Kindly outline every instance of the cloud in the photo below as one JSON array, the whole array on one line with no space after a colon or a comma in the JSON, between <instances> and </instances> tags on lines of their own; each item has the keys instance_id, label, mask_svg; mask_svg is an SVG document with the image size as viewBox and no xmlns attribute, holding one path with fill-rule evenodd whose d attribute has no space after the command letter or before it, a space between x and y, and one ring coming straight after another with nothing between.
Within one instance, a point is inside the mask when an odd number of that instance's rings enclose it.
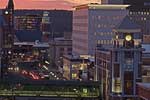
<instances>
[{"instance_id":1,"label":"cloud","mask_svg":"<svg viewBox=\"0 0 150 100\"><path fill-rule=\"evenodd\" d=\"M100 0L14 0L15 5L15 9L72 9L72 7L79 4L83 4L87 3L96 2ZM0 0L0 8L5 8L7 4L7 1L9 0Z\"/></svg>"},{"instance_id":2,"label":"cloud","mask_svg":"<svg viewBox=\"0 0 150 100\"><path fill-rule=\"evenodd\" d=\"M62 1L66 1L72 3L81 4L90 3L94 2L92 3L99 2L101 1L99 0L31 0L34 1L58 1L56 2Z\"/></svg>"}]
</instances>

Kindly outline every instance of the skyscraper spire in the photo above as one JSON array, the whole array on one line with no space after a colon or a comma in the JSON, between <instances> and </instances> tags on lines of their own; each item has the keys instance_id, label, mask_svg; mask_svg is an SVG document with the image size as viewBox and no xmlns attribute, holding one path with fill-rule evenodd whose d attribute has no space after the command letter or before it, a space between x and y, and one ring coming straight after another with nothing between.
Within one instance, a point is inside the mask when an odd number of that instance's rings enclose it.
<instances>
[{"instance_id":1,"label":"skyscraper spire","mask_svg":"<svg viewBox=\"0 0 150 100\"><path fill-rule=\"evenodd\" d=\"M9 0L7 5L7 9L12 10L13 12L14 8L14 4L13 0Z\"/></svg>"}]
</instances>

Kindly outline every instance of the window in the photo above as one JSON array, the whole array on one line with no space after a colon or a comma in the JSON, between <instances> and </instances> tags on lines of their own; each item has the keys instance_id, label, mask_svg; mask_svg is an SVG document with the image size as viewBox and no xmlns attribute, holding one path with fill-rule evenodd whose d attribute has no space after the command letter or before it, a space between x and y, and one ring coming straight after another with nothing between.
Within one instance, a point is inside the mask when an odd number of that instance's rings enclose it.
<instances>
[{"instance_id":1,"label":"window","mask_svg":"<svg viewBox=\"0 0 150 100\"><path fill-rule=\"evenodd\" d=\"M125 94L131 95L132 93L133 95L133 80L134 76L132 71L125 71L124 74L124 88Z\"/></svg>"},{"instance_id":2,"label":"window","mask_svg":"<svg viewBox=\"0 0 150 100\"><path fill-rule=\"evenodd\" d=\"M131 11L129 14L133 14Z\"/></svg>"},{"instance_id":3,"label":"window","mask_svg":"<svg viewBox=\"0 0 150 100\"><path fill-rule=\"evenodd\" d=\"M98 28L102 27L100 26L102 25L98 24Z\"/></svg>"},{"instance_id":4,"label":"window","mask_svg":"<svg viewBox=\"0 0 150 100\"><path fill-rule=\"evenodd\" d=\"M99 40L98 39L97 44L101 44L101 40Z\"/></svg>"},{"instance_id":5,"label":"window","mask_svg":"<svg viewBox=\"0 0 150 100\"><path fill-rule=\"evenodd\" d=\"M101 19L101 16L98 16L98 19Z\"/></svg>"},{"instance_id":6,"label":"window","mask_svg":"<svg viewBox=\"0 0 150 100\"><path fill-rule=\"evenodd\" d=\"M60 48L60 51L64 51L64 48Z\"/></svg>"},{"instance_id":7,"label":"window","mask_svg":"<svg viewBox=\"0 0 150 100\"><path fill-rule=\"evenodd\" d=\"M115 78L120 77L120 65L118 64L114 64L114 76Z\"/></svg>"},{"instance_id":8,"label":"window","mask_svg":"<svg viewBox=\"0 0 150 100\"><path fill-rule=\"evenodd\" d=\"M72 77L73 79L77 77L77 74L76 73L72 73Z\"/></svg>"},{"instance_id":9,"label":"window","mask_svg":"<svg viewBox=\"0 0 150 100\"><path fill-rule=\"evenodd\" d=\"M67 51L72 51L72 48L67 48Z\"/></svg>"},{"instance_id":10,"label":"window","mask_svg":"<svg viewBox=\"0 0 150 100\"><path fill-rule=\"evenodd\" d=\"M146 18L143 19L146 20Z\"/></svg>"}]
</instances>

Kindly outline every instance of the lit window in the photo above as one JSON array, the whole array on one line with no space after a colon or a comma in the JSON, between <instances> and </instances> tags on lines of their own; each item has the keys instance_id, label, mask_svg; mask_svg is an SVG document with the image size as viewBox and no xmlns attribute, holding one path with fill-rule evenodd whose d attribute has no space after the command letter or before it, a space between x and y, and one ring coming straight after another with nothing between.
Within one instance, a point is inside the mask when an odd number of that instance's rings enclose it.
<instances>
[{"instance_id":1,"label":"lit window","mask_svg":"<svg viewBox=\"0 0 150 100\"><path fill-rule=\"evenodd\" d=\"M77 74L76 73L72 73L72 78L76 78L77 76Z\"/></svg>"},{"instance_id":2,"label":"lit window","mask_svg":"<svg viewBox=\"0 0 150 100\"><path fill-rule=\"evenodd\" d=\"M98 19L101 19L101 16L98 16Z\"/></svg>"},{"instance_id":3,"label":"lit window","mask_svg":"<svg viewBox=\"0 0 150 100\"><path fill-rule=\"evenodd\" d=\"M98 40L97 44L101 44L101 42L102 41Z\"/></svg>"},{"instance_id":4,"label":"lit window","mask_svg":"<svg viewBox=\"0 0 150 100\"><path fill-rule=\"evenodd\" d=\"M141 12L138 12L139 15Z\"/></svg>"},{"instance_id":5,"label":"lit window","mask_svg":"<svg viewBox=\"0 0 150 100\"><path fill-rule=\"evenodd\" d=\"M129 13L132 14L132 12Z\"/></svg>"},{"instance_id":6,"label":"lit window","mask_svg":"<svg viewBox=\"0 0 150 100\"><path fill-rule=\"evenodd\" d=\"M148 12L144 12L145 16L147 13Z\"/></svg>"},{"instance_id":7,"label":"lit window","mask_svg":"<svg viewBox=\"0 0 150 100\"><path fill-rule=\"evenodd\" d=\"M141 20L145 19L143 18L142 16Z\"/></svg>"},{"instance_id":8,"label":"lit window","mask_svg":"<svg viewBox=\"0 0 150 100\"><path fill-rule=\"evenodd\" d=\"M76 68L78 66L76 65L72 65L72 68Z\"/></svg>"},{"instance_id":9,"label":"lit window","mask_svg":"<svg viewBox=\"0 0 150 100\"><path fill-rule=\"evenodd\" d=\"M143 12L140 13L143 15Z\"/></svg>"},{"instance_id":10,"label":"lit window","mask_svg":"<svg viewBox=\"0 0 150 100\"><path fill-rule=\"evenodd\" d=\"M106 44L106 42L107 41L103 40L103 44Z\"/></svg>"},{"instance_id":11,"label":"lit window","mask_svg":"<svg viewBox=\"0 0 150 100\"><path fill-rule=\"evenodd\" d=\"M83 88L83 93L86 94L88 93L88 90L85 88Z\"/></svg>"}]
</instances>

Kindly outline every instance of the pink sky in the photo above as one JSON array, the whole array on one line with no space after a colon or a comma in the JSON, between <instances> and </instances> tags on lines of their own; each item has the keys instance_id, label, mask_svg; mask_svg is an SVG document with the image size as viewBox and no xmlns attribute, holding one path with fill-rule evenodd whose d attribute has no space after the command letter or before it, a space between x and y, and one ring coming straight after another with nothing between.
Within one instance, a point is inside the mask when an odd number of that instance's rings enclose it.
<instances>
[{"instance_id":1,"label":"pink sky","mask_svg":"<svg viewBox=\"0 0 150 100\"><path fill-rule=\"evenodd\" d=\"M97 2L101 0L14 0L15 8L16 9L70 9L74 6L79 4L83 4L93 2ZM8 0L0 0L0 8L5 8L6 5Z\"/></svg>"}]
</instances>

